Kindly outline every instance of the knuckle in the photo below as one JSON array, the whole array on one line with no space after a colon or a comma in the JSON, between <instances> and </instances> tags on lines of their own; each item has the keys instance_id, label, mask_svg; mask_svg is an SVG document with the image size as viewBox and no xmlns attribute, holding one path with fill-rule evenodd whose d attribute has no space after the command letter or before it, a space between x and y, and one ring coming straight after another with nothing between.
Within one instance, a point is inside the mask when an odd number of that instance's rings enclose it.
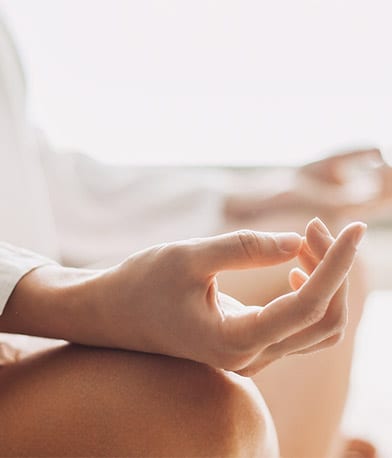
<instances>
[{"instance_id":1,"label":"knuckle","mask_svg":"<svg viewBox=\"0 0 392 458\"><path fill-rule=\"evenodd\" d=\"M300 290L297 297L299 304L299 310L302 315L302 319L306 327L311 326L323 320L325 316L326 312L326 307L327 305L320 294L314 293L311 296L308 292L305 299L301 294Z\"/></svg>"},{"instance_id":2,"label":"knuckle","mask_svg":"<svg viewBox=\"0 0 392 458\"><path fill-rule=\"evenodd\" d=\"M183 274L190 273L192 269L193 262L192 261L192 253L190 249L183 243L179 242L174 242L162 246L159 251L159 256L161 256L162 266L170 272L180 272Z\"/></svg>"},{"instance_id":3,"label":"knuckle","mask_svg":"<svg viewBox=\"0 0 392 458\"><path fill-rule=\"evenodd\" d=\"M238 240L241 248L246 255L253 261L257 259L262 254L263 250L263 243L261 239L257 236L255 232L247 229L242 229L235 233Z\"/></svg>"},{"instance_id":4,"label":"knuckle","mask_svg":"<svg viewBox=\"0 0 392 458\"><path fill-rule=\"evenodd\" d=\"M344 332L338 332L330 338L328 342L330 347L331 347L337 344L343 340L344 336Z\"/></svg>"},{"instance_id":5,"label":"knuckle","mask_svg":"<svg viewBox=\"0 0 392 458\"><path fill-rule=\"evenodd\" d=\"M305 309L303 316L303 321L306 327L309 327L323 320L325 313L323 307L317 306L318 307L313 307L309 309Z\"/></svg>"}]
</instances>

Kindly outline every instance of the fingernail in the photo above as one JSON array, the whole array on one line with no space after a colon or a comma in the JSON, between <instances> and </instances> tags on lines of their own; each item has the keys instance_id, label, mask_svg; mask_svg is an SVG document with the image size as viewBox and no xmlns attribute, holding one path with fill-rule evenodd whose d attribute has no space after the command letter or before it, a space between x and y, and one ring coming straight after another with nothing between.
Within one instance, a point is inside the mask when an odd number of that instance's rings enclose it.
<instances>
[{"instance_id":1,"label":"fingernail","mask_svg":"<svg viewBox=\"0 0 392 458\"><path fill-rule=\"evenodd\" d=\"M332 236L326 225L324 224L320 218L316 217L312 220L312 223L317 230L324 236L332 237Z\"/></svg>"},{"instance_id":2,"label":"fingernail","mask_svg":"<svg viewBox=\"0 0 392 458\"><path fill-rule=\"evenodd\" d=\"M367 229L367 224L360 222L358 223L357 224L357 229L354 235L354 239L353 239L355 247L357 248L359 245Z\"/></svg>"},{"instance_id":3,"label":"fingernail","mask_svg":"<svg viewBox=\"0 0 392 458\"><path fill-rule=\"evenodd\" d=\"M290 233L279 233L274 235L275 241L279 250L283 252L290 253L299 249L302 243L302 239L300 235L294 232Z\"/></svg>"}]
</instances>

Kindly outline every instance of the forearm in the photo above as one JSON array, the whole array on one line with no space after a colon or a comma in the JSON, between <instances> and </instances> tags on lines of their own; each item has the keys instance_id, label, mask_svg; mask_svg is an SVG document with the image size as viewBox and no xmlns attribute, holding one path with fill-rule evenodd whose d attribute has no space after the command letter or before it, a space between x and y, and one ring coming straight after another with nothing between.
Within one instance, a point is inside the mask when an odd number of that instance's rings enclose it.
<instances>
[{"instance_id":1,"label":"forearm","mask_svg":"<svg viewBox=\"0 0 392 458\"><path fill-rule=\"evenodd\" d=\"M296 186L296 169L288 169L268 170L256 170L233 175L233 180L227 192L224 209L226 217L243 218L248 218L257 215L264 214L274 211L280 211L288 209L297 203Z\"/></svg>"},{"instance_id":2,"label":"forearm","mask_svg":"<svg viewBox=\"0 0 392 458\"><path fill-rule=\"evenodd\" d=\"M95 293L93 289L100 271L66 268L53 264L39 267L25 275L18 283L7 302L4 312L0 317L0 331L10 333L17 333L43 337L56 338L82 343L95 343L98 325L96 318L98 306L93 299Z\"/></svg>"}]
</instances>

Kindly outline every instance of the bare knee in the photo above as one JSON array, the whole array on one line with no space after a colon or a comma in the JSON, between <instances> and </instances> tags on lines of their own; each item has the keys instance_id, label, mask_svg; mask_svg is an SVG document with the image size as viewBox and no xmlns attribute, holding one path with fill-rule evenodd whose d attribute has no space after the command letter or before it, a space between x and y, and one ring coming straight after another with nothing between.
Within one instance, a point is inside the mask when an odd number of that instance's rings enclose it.
<instances>
[{"instance_id":1,"label":"bare knee","mask_svg":"<svg viewBox=\"0 0 392 458\"><path fill-rule=\"evenodd\" d=\"M117 380L118 401L124 405L124 417L128 418L126 427L122 427L121 440L128 448L130 443L136 456L173 457L259 457L266 458L277 456L277 443L273 423L268 410L258 389L250 379L190 361L157 355L131 354L120 352L118 356L132 366L133 383L140 388L135 396L129 394L126 372L123 376L125 389L121 388L123 381ZM145 426L135 435L141 424ZM132 407L132 415L127 411ZM146 431L149 431L146 442ZM112 359L110 352L107 356Z\"/></svg>"},{"instance_id":2,"label":"bare knee","mask_svg":"<svg viewBox=\"0 0 392 458\"><path fill-rule=\"evenodd\" d=\"M52 350L43 355L15 365L0 381L1 414L6 440L0 448L10 456L82 456L193 457L273 457L277 452L275 432L270 416L262 398L254 384L250 380L194 362L156 355L68 346L61 349Z\"/></svg>"},{"instance_id":3,"label":"bare knee","mask_svg":"<svg viewBox=\"0 0 392 458\"><path fill-rule=\"evenodd\" d=\"M217 454L219 456L254 457L270 458L279 456L275 428L269 411L259 390L251 379L241 377L233 373L220 373L221 379L216 381L215 389L223 392L222 400L215 407L212 401L207 408L205 414L206 419L210 416L210 411L216 409L219 416L225 420L217 423L218 432L221 437L227 438L227 454Z\"/></svg>"},{"instance_id":4,"label":"bare knee","mask_svg":"<svg viewBox=\"0 0 392 458\"><path fill-rule=\"evenodd\" d=\"M168 421L169 427L165 441L173 439L169 456L174 456L173 451L181 444L181 448L177 448L178 456L239 457L272 457L277 456L277 444L274 426L268 410L259 391L252 381L236 374L214 369L204 365L182 360L171 360L170 377L180 378L180 383L173 385L178 400L172 399L169 409L172 413ZM182 442L178 441L178 434L181 429Z\"/></svg>"}]
</instances>

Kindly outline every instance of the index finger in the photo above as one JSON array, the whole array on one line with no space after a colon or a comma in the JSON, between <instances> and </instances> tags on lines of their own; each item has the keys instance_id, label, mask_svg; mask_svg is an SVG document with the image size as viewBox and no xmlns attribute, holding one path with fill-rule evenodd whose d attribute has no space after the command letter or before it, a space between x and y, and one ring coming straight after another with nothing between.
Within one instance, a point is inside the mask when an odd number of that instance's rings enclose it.
<instances>
[{"instance_id":1,"label":"index finger","mask_svg":"<svg viewBox=\"0 0 392 458\"><path fill-rule=\"evenodd\" d=\"M314 324L322 319L332 298L344 281L353 263L356 253L356 248L366 230L366 225L362 223L353 223L346 227L340 234L328 250L325 256L299 290L280 297L271 302L259 312L255 325L255 333L253 337L255 343L265 338L266 342L260 342L269 344L280 341Z\"/></svg>"},{"instance_id":2,"label":"index finger","mask_svg":"<svg viewBox=\"0 0 392 458\"><path fill-rule=\"evenodd\" d=\"M344 280L351 267L355 257L357 247L364 234L367 226L362 223L352 223L342 230L336 240L327 251L324 257L301 288L297 293L300 303L307 305L308 304L316 305L326 304L330 301Z\"/></svg>"}]
</instances>

